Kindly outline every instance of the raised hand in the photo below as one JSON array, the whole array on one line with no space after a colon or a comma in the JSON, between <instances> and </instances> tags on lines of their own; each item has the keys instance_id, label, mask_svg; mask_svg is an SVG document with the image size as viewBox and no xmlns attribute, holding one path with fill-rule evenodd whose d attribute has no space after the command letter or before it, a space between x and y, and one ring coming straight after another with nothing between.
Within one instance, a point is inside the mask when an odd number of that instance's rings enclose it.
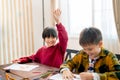
<instances>
[{"instance_id":1,"label":"raised hand","mask_svg":"<svg viewBox=\"0 0 120 80\"><path fill-rule=\"evenodd\" d=\"M57 9L53 11L53 16L57 24L61 23L60 22L61 10L59 9Z\"/></svg>"}]
</instances>

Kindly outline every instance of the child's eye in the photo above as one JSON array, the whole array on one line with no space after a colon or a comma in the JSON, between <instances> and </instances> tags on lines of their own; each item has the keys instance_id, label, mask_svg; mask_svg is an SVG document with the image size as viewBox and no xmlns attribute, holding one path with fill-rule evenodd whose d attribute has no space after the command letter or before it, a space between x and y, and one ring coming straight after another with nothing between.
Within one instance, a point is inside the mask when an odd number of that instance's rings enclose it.
<instances>
[{"instance_id":1,"label":"child's eye","mask_svg":"<svg viewBox=\"0 0 120 80\"><path fill-rule=\"evenodd\" d=\"M93 49L90 49L92 48L88 49L90 51Z\"/></svg>"}]
</instances>

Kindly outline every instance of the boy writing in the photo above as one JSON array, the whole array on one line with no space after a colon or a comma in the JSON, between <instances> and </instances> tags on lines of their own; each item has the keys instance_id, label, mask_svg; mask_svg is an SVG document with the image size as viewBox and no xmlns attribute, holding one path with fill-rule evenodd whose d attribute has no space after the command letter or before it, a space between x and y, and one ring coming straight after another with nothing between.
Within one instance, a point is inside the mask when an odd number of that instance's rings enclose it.
<instances>
[{"instance_id":1,"label":"boy writing","mask_svg":"<svg viewBox=\"0 0 120 80\"><path fill-rule=\"evenodd\" d=\"M120 78L120 65L117 58L116 58L115 54L114 54L111 52L102 47L103 42L102 41L102 35L99 29L98 29L94 27L88 27L90 28L85 28L80 34L79 40L79 44L82 46L83 50L81 50L78 54L74 56L72 60L67 61L66 63L61 65L60 70L61 73L62 71L63 77L66 80L72 80L74 76L72 72L74 68L75 73L78 73L80 76L81 80L119 80Z\"/></svg>"}]
</instances>

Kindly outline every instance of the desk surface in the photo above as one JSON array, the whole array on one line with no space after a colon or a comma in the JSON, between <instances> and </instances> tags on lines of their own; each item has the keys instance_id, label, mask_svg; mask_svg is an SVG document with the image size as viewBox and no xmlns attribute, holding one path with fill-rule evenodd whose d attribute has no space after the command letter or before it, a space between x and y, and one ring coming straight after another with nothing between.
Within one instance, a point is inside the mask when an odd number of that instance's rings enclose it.
<instances>
[{"instance_id":1,"label":"desk surface","mask_svg":"<svg viewBox=\"0 0 120 80\"><path fill-rule=\"evenodd\" d=\"M38 65L40 66L36 68L28 72L29 71L22 71L14 70L10 70L10 73L9 74L15 77L16 79L17 77L17 80L18 80L18 77L21 79L25 79L26 78L30 80L38 79L39 80L38 78L43 77L45 77L49 74L51 74L59 70L60 69L56 68L44 65L37 63L28 63L26 64L33 65ZM1 65L0 68L3 69L3 68L9 66L7 65Z\"/></svg>"}]
</instances>

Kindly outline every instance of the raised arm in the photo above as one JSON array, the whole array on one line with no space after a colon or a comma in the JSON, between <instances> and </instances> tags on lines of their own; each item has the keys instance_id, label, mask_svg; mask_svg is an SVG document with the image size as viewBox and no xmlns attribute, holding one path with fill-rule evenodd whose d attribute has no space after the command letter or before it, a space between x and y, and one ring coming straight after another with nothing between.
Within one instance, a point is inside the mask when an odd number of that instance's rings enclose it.
<instances>
[{"instance_id":1,"label":"raised arm","mask_svg":"<svg viewBox=\"0 0 120 80\"><path fill-rule=\"evenodd\" d=\"M67 47L68 37L67 31L66 31L64 26L62 24L60 20L61 14L61 10L60 9L56 9L53 13L54 18L57 24L56 25L58 33L59 42L60 48L61 48L63 52L65 52Z\"/></svg>"}]
</instances>

